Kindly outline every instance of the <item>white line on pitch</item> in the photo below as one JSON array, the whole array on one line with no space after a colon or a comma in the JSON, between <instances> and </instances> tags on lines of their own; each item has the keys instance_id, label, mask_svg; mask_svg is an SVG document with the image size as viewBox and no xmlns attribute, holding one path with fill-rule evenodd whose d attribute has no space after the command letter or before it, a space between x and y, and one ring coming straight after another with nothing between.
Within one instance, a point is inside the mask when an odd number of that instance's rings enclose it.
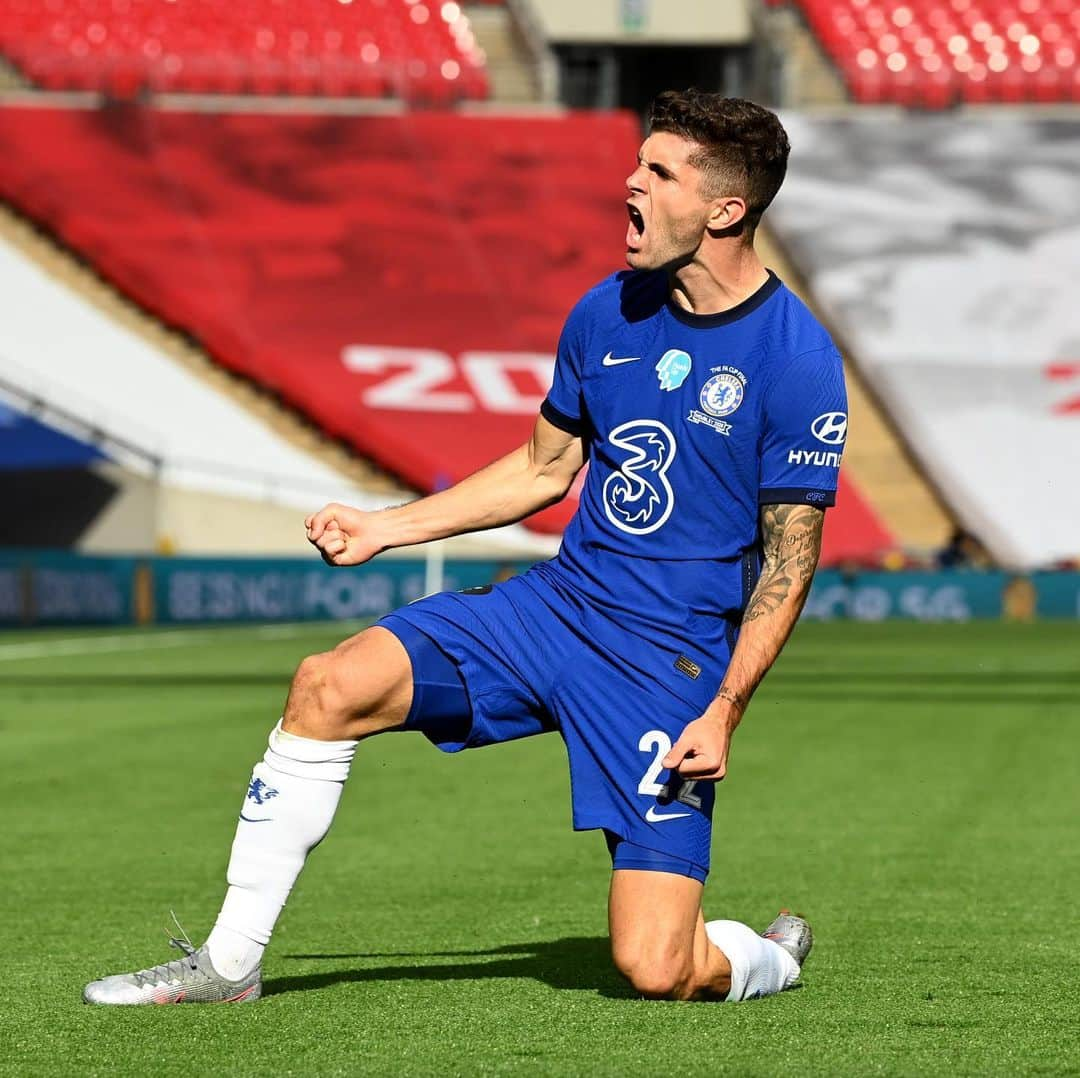
<instances>
[{"instance_id":1,"label":"white line on pitch","mask_svg":"<svg viewBox=\"0 0 1080 1078\"><path fill-rule=\"evenodd\" d=\"M332 630L343 639L370 625L370 620L362 620L352 619L338 622L318 621L278 623L260 625L255 630L256 635L263 638L284 639L310 634L314 632Z\"/></svg>"},{"instance_id":2,"label":"white line on pitch","mask_svg":"<svg viewBox=\"0 0 1080 1078\"><path fill-rule=\"evenodd\" d=\"M199 629L169 630L141 635L136 633L95 637L82 637L0 644L0 662L16 660L114 652L136 651L185 646L189 644L208 642L219 639L216 629ZM252 626L232 625L226 627L234 631L247 628L261 638L282 639L302 636L326 627L326 622L294 622L288 623ZM345 636L367 622L358 622L355 627L352 623L339 623Z\"/></svg>"},{"instance_id":3,"label":"white line on pitch","mask_svg":"<svg viewBox=\"0 0 1080 1078\"><path fill-rule=\"evenodd\" d=\"M133 635L58 639L49 641L0 644L0 661L109 652L132 651L183 646L199 639L208 638L209 634L200 631L180 630L143 636Z\"/></svg>"}]
</instances>

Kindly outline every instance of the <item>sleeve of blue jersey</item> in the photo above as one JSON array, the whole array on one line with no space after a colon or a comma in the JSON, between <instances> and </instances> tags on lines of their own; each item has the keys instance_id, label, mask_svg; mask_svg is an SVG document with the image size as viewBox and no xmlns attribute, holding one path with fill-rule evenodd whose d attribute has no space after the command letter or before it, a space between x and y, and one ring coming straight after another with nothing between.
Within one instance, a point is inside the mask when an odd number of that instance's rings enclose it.
<instances>
[{"instance_id":1,"label":"sleeve of blue jersey","mask_svg":"<svg viewBox=\"0 0 1080 1078\"><path fill-rule=\"evenodd\" d=\"M541 413L547 420L560 429L577 436L583 433L586 425L582 404L582 374L584 355L583 345L585 310L592 293L588 293L572 310L565 323L559 341L552 385L541 407Z\"/></svg>"},{"instance_id":2,"label":"sleeve of blue jersey","mask_svg":"<svg viewBox=\"0 0 1080 1078\"><path fill-rule=\"evenodd\" d=\"M832 344L798 354L776 370L766 392L758 498L759 504L809 504L824 508L835 504L841 458L847 429L847 403L842 361L837 349Z\"/></svg>"}]
</instances>

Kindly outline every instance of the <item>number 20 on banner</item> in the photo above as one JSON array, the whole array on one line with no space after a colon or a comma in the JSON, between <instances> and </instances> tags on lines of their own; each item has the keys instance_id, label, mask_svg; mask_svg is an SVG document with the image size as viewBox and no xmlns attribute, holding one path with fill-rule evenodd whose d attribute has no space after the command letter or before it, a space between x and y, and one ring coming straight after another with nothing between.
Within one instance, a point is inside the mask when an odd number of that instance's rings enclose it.
<instances>
[{"instance_id":1,"label":"number 20 on banner","mask_svg":"<svg viewBox=\"0 0 1080 1078\"><path fill-rule=\"evenodd\" d=\"M456 361L446 353L432 349L352 345L343 350L342 363L351 372L385 376L363 390L362 399L368 408L449 413L467 413L477 411L513 415L535 415L551 383L554 361L552 356L538 353L475 351L463 352ZM451 385L460 385L462 378L468 389L450 389Z\"/></svg>"}]
</instances>

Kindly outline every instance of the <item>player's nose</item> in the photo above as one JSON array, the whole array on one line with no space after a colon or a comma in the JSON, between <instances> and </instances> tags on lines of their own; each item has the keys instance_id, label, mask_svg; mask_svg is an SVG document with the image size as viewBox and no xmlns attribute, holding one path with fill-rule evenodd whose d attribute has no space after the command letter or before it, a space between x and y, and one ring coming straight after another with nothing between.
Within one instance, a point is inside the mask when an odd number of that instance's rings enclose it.
<instances>
[{"instance_id":1,"label":"player's nose","mask_svg":"<svg viewBox=\"0 0 1080 1078\"><path fill-rule=\"evenodd\" d=\"M627 178L625 182L628 190L633 194L643 193L644 189L644 179L646 172L643 166L639 165Z\"/></svg>"}]
</instances>

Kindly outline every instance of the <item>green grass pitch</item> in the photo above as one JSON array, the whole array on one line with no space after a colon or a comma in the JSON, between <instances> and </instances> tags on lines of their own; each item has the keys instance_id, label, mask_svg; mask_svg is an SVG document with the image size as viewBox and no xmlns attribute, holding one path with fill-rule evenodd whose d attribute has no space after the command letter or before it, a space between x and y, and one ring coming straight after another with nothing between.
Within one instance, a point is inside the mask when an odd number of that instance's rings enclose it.
<instances>
[{"instance_id":1,"label":"green grass pitch","mask_svg":"<svg viewBox=\"0 0 1080 1078\"><path fill-rule=\"evenodd\" d=\"M361 748L334 828L299 882L264 967L266 997L254 1006L111 1009L80 1004L85 980L175 957L163 935L172 908L198 943L215 915L238 807L298 658L336 643L343 626L132 632L10 634L0 637L3 857L3 1007L0 1013L0 1073L7 1075L749 1075L1080 1075L1080 913L1080 625L803 626L760 691L734 743L730 777L719 790L707 913L764 925L782 904L807 912L818 938L799 990L741 1005L653 1003L632 998L609 966L605 935L607 855L599 835L571 833L564 751L554 736L447 758L413 734L382 737Z\"/></svg>"}]
</instances>

